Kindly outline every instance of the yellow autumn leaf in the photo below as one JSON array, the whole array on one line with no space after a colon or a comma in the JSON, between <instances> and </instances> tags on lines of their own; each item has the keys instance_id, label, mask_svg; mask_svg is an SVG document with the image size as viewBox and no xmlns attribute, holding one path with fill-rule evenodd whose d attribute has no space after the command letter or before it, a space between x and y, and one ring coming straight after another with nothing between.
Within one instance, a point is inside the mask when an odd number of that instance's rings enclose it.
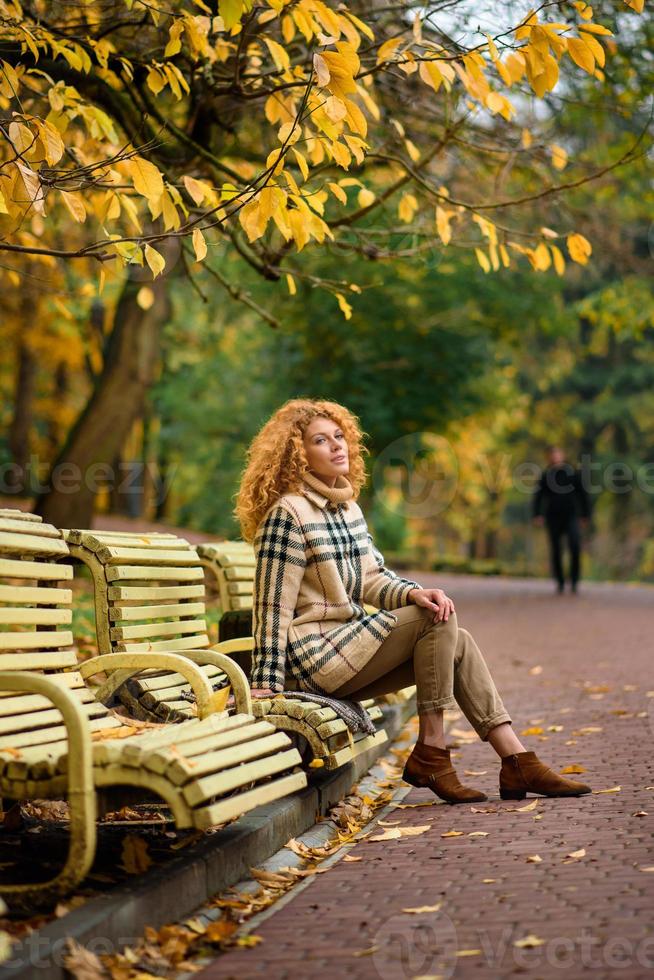
<instances>
[{"instance_id":1,"label":"yellow autumn leaf","mask_svg":"<svg viewBox=\"0 0 654 980\"><path fill-rule=\"evenodd\" d=\"M451 239L451 231L450 222L454 216L454 212L445 210L440 205L436 207L436 224L438 233L441 240L444 245L448 245Z\"/></svg>"},{"instance_id":2,"label":"yellow autumn leaf","mask_svg":"<svg viewBox=\"0 0 654 980\"><path fill-rule=\"evenodd\" d=\"M208 705L210 713L219 713L225 711L231 691L231 686L227 684L227 686L211 694Z\"/></svg>"},{"instance_id":3,"label":"yellow autumn leaf","mask_svg":"<svg viewBox=\"0 0 654 980\"><path fill-rule=\"evenodd\" d=\"M521 735L536 735L543 734L544 730L543 728L538 726L527 728L521 731Z\"/></svg>"},{"instance_id":4,"label":"yellow autumn leaf","mask_svg":"<svg viewBox=\"0 0 654 980\"><path fill-rule=\"evenodd\" d=\"M464 832L452 830L440 834L441 838L446 838L463 836Z\"/></svg>"},{"instance_id":5,"label":"yellow autumn leaf","mask_svg":"<svg viewBox=\"0 0 654 980\"><path fill-rule=\"evenodd\" d=\"M286 280L288 291L290 295L296 295L297 289L294 277L291 274L287 273L285 278Z\"/></svg>"},{"instance_id":6,"label":"yellow autumn leaf","mask_svg":"<svg viewBox=\"0 0 654 980\"><path fill-rule=\"evenodd\" d=\"M125 166L131 178L136 191L148 200L154 200L160 197L164 190L163 178L158 168L149 161L139 156L135 156L125 162Z\"/></svg>"},{"instance_id":7,"label":"yellow autumn leaf","mask_svg":"<svg viewBox=\"0 0 654 980\"><path fill-rule=\"evenodd\" d=\"M343 313L346 320L350 319L352 315L352 308L345 298L341 293L335 293L338 303L339 307Z\"/></svg>"},{"instance_id":8,"label":"yellow autumn leaf","mask_svg":"<svg viewBox=\"0 0 654 980\"><path fill-rule=\"evenodd\" d=\"M592 74L595 68L595 58L589 46L582 40L574 38L568 38L568 52L572 60L585 71Z\"/></svg>"},{"instance_id":9,"label":"yellow autumn leaf","mask_svg":"<svg viewBox=\"0 0 654 980\"><path fill-rule=\"evenodd\" d=\"M239 22L246 6L245 0L219 0L219 13L223 20L225 29L229 30ZM252 4L247 4L248 8Z\"/></svg>"},{"instance_id":10,"label":"yellow autumn leaf","mask_svg":"<svg viewBox=\"0 0 654 980\"><path fill-rule=\"evenodd\" d=\"M585 856L586 852L585 848L581 848L581 849L571 852L567 856L568 858L575 859L579 859Z\"/></svg>"},{"instance_id":11,"label":"yellow autumn leaf","mask_svg":"<svg viewBox=\"0 0 654 980\"><path fill-rule=\"evenodd\" d=\"M138 306L142 309L145 310L149 309L153 305L155 298L153 290L148 286L143 286L138 292L136 298Z\"/></svg>"},{"instance_id":12,"label":"yellow autumn leaf","mask_svg":"<svg viewBox=\"0 0 654 980\"><path fill-rule=\"evenodd\" d=\"M129 874L143 874L151 866L153 862L148 852L148 845L146 841L135 835L129 834L123 839L122 846L122 858L121 867Z\"/></svg>"},{"instance_id":13,"label":"yellow autumn leaf","mask_svg":"<svg viewBox=\"0 0 654 980\"><path fill-rule=\"evenodd\" d=\"M161 254L155 249L153 247L146 243L144 248L145 258L146 261L153 274L153 278L157 278L163 271L165 267L165 260Z\"/></svg>"},{"instance_id":14,"label":"yellow autumn leaf","mask_svg":"<svg viewBox=\"0 0 654 980\"><path fill-rule=\"evenodd\" d=\"M587 264L589 256L592 254L592 247L589 241L582 235L578 233L573 233L568 236L567 241L567 245L570 256L573 261L583 265Z\"/></svg>"},{"instance_id":15,"label":"yellow autumn leaf","mask_svg":"<svg viewBox=\"0 0 654 980\"><path fill-rule=\"evenodd\" d=\"M85 221L87 214L83 198L78 192L68 192L61 190L60 194L69 212L75 221L81 223Z\"/></svg>"},{"instance_id":16,"label":"yellow autumn leaf","mask_svg":"<svg viewBox=\"0 0 654 980\"><path fill-rule=\"evenodd\" d=\"M566 150L562 147L556 144L551 144L550 148L553 164L556 169L560 170L564 169L568 161L568 155Z\"/></svg>"},{"instance_id":17,"label":"yellow autumn leaf","mask_svg":"<svg viewBox=\"0 0 654 980\"><path fill-rule=\"evenodd\" d=\"M560 770L560 774L578 774L583 773L587 771L585 767L578 764L573 764L565 767Z\"/></svg>"},{"instance_id":18,"label":"yellow autumn leaf","mask_svg":"<svg viewBox=\"0 0 654 980\"><path fill-rule=\"evenodd\" d=\"M438 911L442 906L442 901L436 904L431 906L427 905L418 907L410 907L401 909L402 913L415 914L419 914Z\"/></svg>"},{"instance_id":19,"label":"yellow autumn leaf","mask_svg":"<svg viewBox=\"0 0 654 980\"><path fill-rule=\"evenodd\" d=\"M276 67L280 71L290 68L290 61L289 56L285 48L276 41L268 36L264 36L264 41L268 48Z\"/></svg>"},{"instance_id":20,"label":"yellow autumn leaf","mask_svg":"<svg viewBox=\"0 0 654 980\"><path fill-rule=\"evenodd\" d=\"M513 945L518 948L532 948L540 946L544 944L545 940L531 934L521 939L513 941Z\"/></svg>"},{"instance_id":21,"label":"yellow autumn leaf","mask_svg":"<svg viewBox=\"0 0 654 980\"><path fill-rule=\"evenodd\" d=\"M309 762L308 767L311 768L320 768L324 767L325 763L324 759L316 758Z\"/></svg>"},{"instance_id":22,"label":"yellow autumn leaf","mask_svg":"<svg viewBox=\"0 0 654 980\"><path fill-rule=\"evenodd\" d=\"M527 863L542 863L542 859L539 855L535 854L537 855L529 855L526 859Z\"/></svg>"},{"instance_id":23,"label":"yellow autumn leaf","mask_svg":"<svg viewBox=\"0 0 654 980\"><path fill-rule=\"evenodd\" d=\"M358 192L357 200L360 208L366 208L374 202L376 198L374 192L369 189L364 187Z\"/></svg>"},{"instance_id":24,"label":"yellow autumn leaf","mask_svg":"<svg viewBox=\"0 0 654 980\"><path fill-rule=\"evenodd\" d=\"M432 61L421 61L419 68L419 74L422 81L437 92L443 82L443 74L437 65Z\"/></svg>"},{"instance_id":25,"label":"yellow autumn leaf","mask_svg":"<svg viewBox=\"0 0 654 980\"><path fill-rule=\"evenodd\" d=\"M9 212L4 196L0 190L0 213L8 214Z\"/></svg>"},{"instance_id":26,"label":"yellow autumn leaf","mask_svg":"<svg viewBox=\"0 0 654 980\"><path fill-rule=\"evenodd\" d=\"M196 261L200 262L207 256L207 245L203 233L199 228L195 228L192 235L192 243L195 253Z\"/></svg>"},{"instance_id":27,"label":"yellow autumn leaf","mask_svg":"<svg viewBox=\"0 0 654 980\"><path fill-rule=\"evenodd\" d=\"M410 223L412 220L418 208L418 202L414 194L409 193L405 193L400 200L398 206L398 216L400 220L406 223Z\"/></svg>"},{"instance_id":28,"label":"yellow autumn leaf","mask_svg":"<svg viewBox=\"0 0 654 980\"><path fill-rule=\"evenodd\" d=\"M399 47L403 42L402 36L393 38L381 44L377 54L377 65L387 61L391 60Z\"/></svg>"},{"instance_id":29,"label":"yellow autumn leaf","mask_svg":"<svg viewBox=\"0 0 654 980\"><path fill-rule=\"evenodd\" d=\"M182 179L185 187L189 195L196 205L201 205L213 190L208 185L188 175L184 175Z\"/></svg>"},{"instance_id":30,"label":"yellow autumn leaf","mask_svg":"<svg viewBox=\"0 0 654 980\"><path fill-rule=\"evenodd\" d=\"M491 265L488 257L482 249L476 247L475 252L477 259L478 263L485 273L489 273L491 269Z\"/></svg>"},{"instance_id":31,"label":"yellow autumn leaf","mask_svg":"<svg viewBox=\"0 0 654 980\"><path fill-rule=\"evenodd\" d=\"M593 794L597 795L602 794L611 794L616 793L621 791L621 785L599 790L592 790Z\"/></svg>"}]
</instances>

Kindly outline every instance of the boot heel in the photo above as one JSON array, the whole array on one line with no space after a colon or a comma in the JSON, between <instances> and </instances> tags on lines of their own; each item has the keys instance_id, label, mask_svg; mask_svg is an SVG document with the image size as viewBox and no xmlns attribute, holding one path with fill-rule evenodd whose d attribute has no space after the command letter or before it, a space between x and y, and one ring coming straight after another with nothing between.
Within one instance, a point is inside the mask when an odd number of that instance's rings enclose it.
<instances>
[{"instance_id":1,"label":"boot heel","mask_svg":"<svg viewBox=\"0 0 654 980\"><path fill-rule=\"evenodd\" d=\"M502 800L521 800L526 798L526 791L518 790L512 790L500 789L500 796Z\"/></svg>"},{"instance_id":2,"label":"boot heel","mask_svg":"<svg viewBox=\"0 0 654 980\"><path fill-rule=\"evenodd\" d=\"M417 778L410 775L403 773L402 778L404 781L415 787L421 788L422 784L418 782Z\"/></svg>"}]
</instances>

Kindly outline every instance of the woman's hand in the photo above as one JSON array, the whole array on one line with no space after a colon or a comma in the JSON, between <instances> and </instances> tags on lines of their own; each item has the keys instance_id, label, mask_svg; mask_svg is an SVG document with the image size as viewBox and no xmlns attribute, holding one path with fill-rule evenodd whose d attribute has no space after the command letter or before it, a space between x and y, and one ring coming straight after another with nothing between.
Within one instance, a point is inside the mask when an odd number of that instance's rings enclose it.
<instances>
[{"instance_id":1,"label":"woman's hand","mask_svg":"<svg viewBox=\"0 0 654 980\"><path fill-rule=\"evenodd\" d=\"M455 607L452 599L447 596L441 589L413 589L409 594L409 599L412 603L430 610L435 613L434 622L443 621L448 621L450 613L455 613Z\"/></svg>"}]
</instances>

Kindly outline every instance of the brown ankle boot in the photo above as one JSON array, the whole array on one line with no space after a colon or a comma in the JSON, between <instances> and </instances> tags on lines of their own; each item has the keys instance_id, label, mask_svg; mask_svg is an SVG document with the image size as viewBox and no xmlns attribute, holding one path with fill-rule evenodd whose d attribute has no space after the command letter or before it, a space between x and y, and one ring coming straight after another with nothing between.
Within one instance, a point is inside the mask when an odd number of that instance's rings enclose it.
<instances>
[{"instance_id":1,"label":"brown ankle boot","mask_svg":"<svg viewBox=\"0 0 654 980\"><path fill-rule=\"evenodd\" d=\"M413 786L429 788L438 796L450 804L476 802L480 802L489 799L484 793L464 786L460 782L451 763L449 750L426 744L418 741L406 762L402 778Z\"/></svg>"},{"instance_id":2,"label":"brown ankle boot","mask_svg":"<svg viewBox=\"0 0 654 980\"><path fill-rule=\"evenodd\" d=\"M503 758L500 773L500 795L503 800L524 800L527 791L552 797L584 795L591 792L591 787L583 783L568 779L556 773L539 760L534 751L523 751Z\"/></svg>"}]
</instances>

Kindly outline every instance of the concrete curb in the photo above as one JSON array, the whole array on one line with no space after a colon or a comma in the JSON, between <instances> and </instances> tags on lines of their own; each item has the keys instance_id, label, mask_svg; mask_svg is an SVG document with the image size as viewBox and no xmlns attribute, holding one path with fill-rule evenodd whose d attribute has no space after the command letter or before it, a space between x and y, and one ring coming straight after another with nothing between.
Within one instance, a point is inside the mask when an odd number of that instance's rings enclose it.
<instances>
[{"instance_id":1,"label":"concrete curb","mask_svg":"<svg viewBox=\"0 0 654 980\"><path fill-rule=\"evenodd\" d=\"M415 697L406 703L382 706L388 741L363 753L352 762L333 772L311 771L309 787L285 798L260 807L161 866L150 870L137 881L124 882L104 895L93 899L61 919L52 921L17 945L11 958L0 969L0 980L66 980L68 976L63 966L67 939L71 937L97 954L114 953L124 946L136 944L146 925L156 927L182 918L205 903L210 896L249 876L249 869L268 859L292 837L298 836L314 825L319 815L325 815L334 804L344 797L380 756L384 755L406 722L415 712Z\"/></svg>"}]
</instances>

